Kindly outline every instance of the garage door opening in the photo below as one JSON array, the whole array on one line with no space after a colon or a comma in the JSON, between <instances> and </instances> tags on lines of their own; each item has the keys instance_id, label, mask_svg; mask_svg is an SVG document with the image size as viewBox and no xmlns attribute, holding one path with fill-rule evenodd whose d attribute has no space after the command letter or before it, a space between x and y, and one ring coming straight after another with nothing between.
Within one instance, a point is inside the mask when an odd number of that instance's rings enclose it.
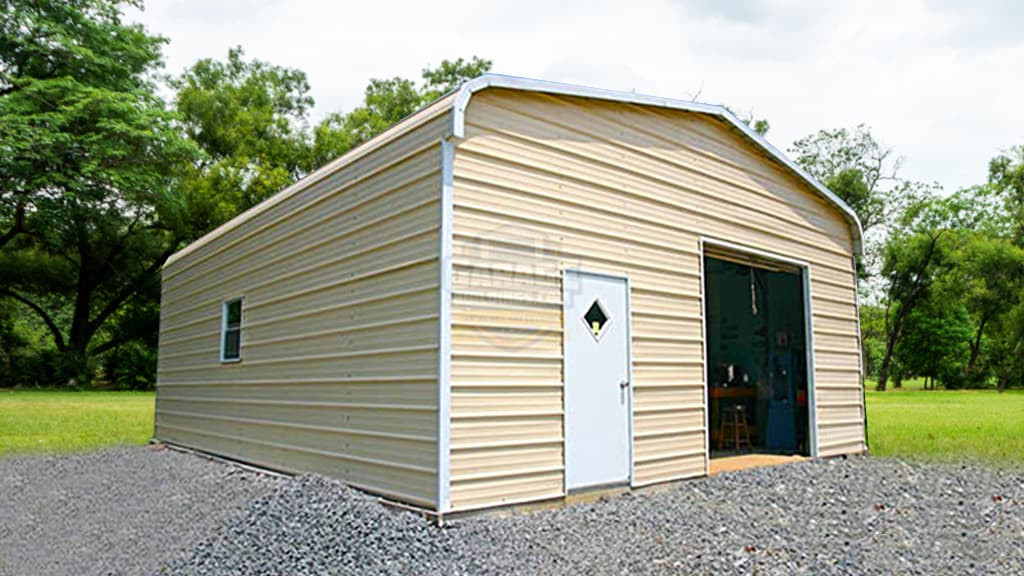
<instances>
[{"instance_id":1,"label":"garage door opening","mask_svg":"<svg viewBox=\"0 0 1024 576\"><path fill-rule=\"evenodd\" d=\"M725 465L732 468L769 464L779 460L775 456L810 456L812 449L810 411L812 390L808 376L808 339L804 269L796 265L706 245L704 254L705 328L707 347L707 395L709 406L709 444L713 473L716 459L731 458L741 464Z\"/></svg>"}]
</instances>

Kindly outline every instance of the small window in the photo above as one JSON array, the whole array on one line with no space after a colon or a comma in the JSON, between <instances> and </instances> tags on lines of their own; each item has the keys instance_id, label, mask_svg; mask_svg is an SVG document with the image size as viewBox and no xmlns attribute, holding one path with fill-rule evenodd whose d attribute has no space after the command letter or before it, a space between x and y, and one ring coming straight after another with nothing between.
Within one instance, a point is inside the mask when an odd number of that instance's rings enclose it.
<instances>
[{"instance_id":1,"label":"small window","mask_svg":"<svg viewBox=\"0 0 1024 576\"><path fill-rule=\"evenodd\" d=\"M242 313L242 298L227 301L223 304L221 362L232 362L240 360L241 325Z\"/></svg>"},{"instance_id":2,"label":"small window","mask_svg":"<svg viewBox=\"0 0 1024 576\"><path fill-rule=\"evenodd\" d=\"M600 337L609 321L609 317L598 300L595 300L584 315L583 320L589 329L592 335L596 338Z\"/></svg>"}]
</instances>

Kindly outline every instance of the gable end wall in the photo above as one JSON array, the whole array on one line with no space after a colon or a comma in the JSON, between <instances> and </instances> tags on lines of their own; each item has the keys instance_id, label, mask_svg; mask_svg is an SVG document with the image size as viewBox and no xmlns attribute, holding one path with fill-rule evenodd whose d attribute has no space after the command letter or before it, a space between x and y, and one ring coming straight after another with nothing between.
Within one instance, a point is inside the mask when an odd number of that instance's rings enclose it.
<instances>
[{"instance_id":1,"label":"gable end wall","mask_svg":"<svg viewBox=\"0 0 1024 576\"><path fill-rule=\"evenodd\" d=\"M562 269L571 268L629 276L631 289L634 403L634 486L705 474L705 419L700 264L702 235L802 260L810 264L819 452L822 456L863 451L864 439L852 236L846 218L788 170L778 165L720 120L702 114L573 97L493 88L474 94L466 114L466 135L455 151L451 387L451 509L463 510L564 496L562 365Z\"/></svg>"}]
</instances>

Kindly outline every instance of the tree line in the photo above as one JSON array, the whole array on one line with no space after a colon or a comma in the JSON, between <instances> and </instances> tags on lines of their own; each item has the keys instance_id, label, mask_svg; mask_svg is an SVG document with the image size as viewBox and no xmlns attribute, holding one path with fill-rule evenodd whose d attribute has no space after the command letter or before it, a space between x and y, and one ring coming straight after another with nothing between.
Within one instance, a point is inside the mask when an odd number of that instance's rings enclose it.
<instances>
[{"instance_id":1,"label":"tree line","mask_svg":"<svg viewBox=\"0 0 1024 576\"><path fill-rule=\"evenodd\" d=\"M230 49L225 59L204 58L179 75L167 76L160 55L167 40L125 21L123 10L138 3L115 0L0 0L0 386L84 386L96 381L121 388L151 388L155 379L161 267L172 253L328 161L339 156L461 83L488 70L492 63L478 58L444 61L437 67L424 70L419 81L397 78L370 80L360 107L311 123L310 116L314 103L305 73L246 57L241 48Z\"/></svg>"},{"instance_id":2,"label":"tree line","mask_svg":"<svg viewBox=\"0 0 1024 576\"><path fill-rule=\"evenodd\" d=\"M990 160L987 182L950 192L936 184L909 181L900 177L900 159L892 149L881 145L864 125L850 130L824 130L795 142L789 152L802 167L848 203L860 217L865 237L864 253L857 268L864 369L880 391L911 378L923 378L926 388L1024 387L1024 145L1012 148Z\"/></svg>"},{"instance_id":3,"label":"tree line","mask_svg":"<svg viewBox=\"0 0 1024 576\"><path fill-rule=\"evenodd\" d=\"M123 10L138 3L118 0L0 0L0 386L103 386L149 389L155 381L161 267L171 254L232 217L363 142L465 81L490 69L492 62L477 57L444 61L415 80L398 77L369 80L360 106L313 122L309 81L302 71L248 58L240 47L229 50L225 58L203 58L178 75L168 75L160 59L167 40L125 20ZM1024 385L1024 147L1015 148L991 160L988 181L953 193L901 178L899 157L862 127L822 131L796 141L789 150L797 162L855 209L865 229L865 252L858 265L865 370L883 388L917 376L946 387ZM769 129L767 121L747 119L761 134Z\"/></svg>"}]
</instances>

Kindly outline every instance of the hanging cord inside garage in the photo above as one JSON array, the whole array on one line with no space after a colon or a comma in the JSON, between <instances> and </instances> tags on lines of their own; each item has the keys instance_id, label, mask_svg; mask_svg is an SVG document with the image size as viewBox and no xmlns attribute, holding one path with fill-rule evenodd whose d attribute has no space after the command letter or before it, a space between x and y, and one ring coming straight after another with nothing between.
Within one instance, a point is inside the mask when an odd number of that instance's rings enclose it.
<instances>
[{"instance_id":1,"label":"hanging cord inside garage","mask_svg":"<svg viewBox=\"0 0 1024 576\"><path fill-rule=\"evenodd\" d=\"M756 289L754 269L753 267L749 267L750 285L751 305L752 315L757 316L758 314L758 309L756 297Z\"/></svg>"}]
</instances>

